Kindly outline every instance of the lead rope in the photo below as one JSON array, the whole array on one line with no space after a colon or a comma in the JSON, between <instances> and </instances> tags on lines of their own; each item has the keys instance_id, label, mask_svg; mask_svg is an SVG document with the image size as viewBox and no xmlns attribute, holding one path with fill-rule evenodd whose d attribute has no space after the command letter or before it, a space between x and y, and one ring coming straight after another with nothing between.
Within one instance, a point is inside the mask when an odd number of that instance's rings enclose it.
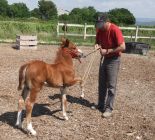
<instances>
[{"instance_id":1,"label":"lead rope","mask_svg":"<svg viewBox=\"0 0 155 140\"><path fill-rule=\"evenodd\" d=\"M84 86L88 77L92 66L96 56L97 52L96 50L91 53L89 55L93 53L94 53L92 56L92 57L85 72L82 78L83 82L83 86ZM87 54L87 56L88 56L88 55Z\"/></svg>"}]
</instances>

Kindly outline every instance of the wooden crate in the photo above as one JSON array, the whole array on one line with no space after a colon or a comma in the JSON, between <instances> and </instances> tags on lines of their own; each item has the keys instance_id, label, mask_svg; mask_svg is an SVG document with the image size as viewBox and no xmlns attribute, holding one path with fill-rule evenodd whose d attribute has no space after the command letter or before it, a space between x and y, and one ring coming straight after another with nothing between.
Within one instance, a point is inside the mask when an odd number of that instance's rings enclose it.
<instances>
[{"instance_id":1,"label":"wooden crate","mask_svg":"<svg viewBox=\"0 0 155 140\"><path fill-rule=\"evenodd\" d=\"M29 35L31 36L27 35L17 35L16 38L16 43L17 49L21 50L24 49L29 49L36 50L37 49L37 45L38 41L37 40L37 36Z\"/></svg>"}]
</instances>

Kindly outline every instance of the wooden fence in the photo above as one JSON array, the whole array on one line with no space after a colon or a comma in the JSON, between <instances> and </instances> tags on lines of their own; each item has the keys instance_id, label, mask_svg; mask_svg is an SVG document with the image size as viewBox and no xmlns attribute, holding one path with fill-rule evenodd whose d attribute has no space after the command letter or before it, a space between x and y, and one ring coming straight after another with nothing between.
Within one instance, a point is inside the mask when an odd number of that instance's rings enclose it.
<instances>
[{"instance_id":1,"label":"wooden fence","mask_svg":"<svg viewBox=\"0 0 155 140\"><path fill-rule=\"evenodd\" d=\"M58 23L57 28L57 35L60 36L64 35L69 36L74 36L83 37L84 39L84 40L88 37L94 37L97 35L93 34L88 34L87 32L87 28L94 28L94 25L90 25L84 24L85 25L79 24L70 24ZM139 31L155 31L155 28L142 28L138 26L134 26L136 27L120 27L121 30L133 30L135 31L135 35L128 35L123 37L126 38L130 38L131 40L134 39L136 43L138 39L155 39L155 36L140 36L138 35ZM83 34L69 33L65 32L67 31L61 32L60 31L60 27L64 27L62 26L67 26L68 28L70 27L74 27L83 28L84 30L83 29Z\"/></svg>"}]
</instances>

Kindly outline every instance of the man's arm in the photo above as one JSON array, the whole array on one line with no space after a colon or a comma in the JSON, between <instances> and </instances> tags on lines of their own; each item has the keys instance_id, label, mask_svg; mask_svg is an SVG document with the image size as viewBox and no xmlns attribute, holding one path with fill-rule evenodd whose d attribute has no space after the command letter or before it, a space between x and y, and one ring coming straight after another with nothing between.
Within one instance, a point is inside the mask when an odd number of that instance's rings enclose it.
<instances>
[{"instance_id":1,"label":"man's arm","mask_svg":"<svg viewBox=\"0 0 155 140\"><path fill-rule=\"evenodd\" d=\"M126 47L125 44L125 42L124 42L117 47L118 48L111 49L107 49L107 54L111 53L115 53L124 51Z\"/></svg>"},{"instance_id":2,"label":"man's arm","mask_svg":"<svg viewBox=\"0 0 155 140\"><path fill-rule=\"evenodd\" d=\"M100 48L100 52L102 56L103 54L103 56L107 54L120 52L124 51L126 47L125 46L125 42L124 42L117 47L118 48L110 49L103 49L99 46L95 48Z\"/></svg>"},{"instance_id":3,"label":"man's arm","mask_svg":"<svg viewBox=\"0 0 155 140\"><path fill-rule=\"evenodd\" d=\"M114 38L113 36L114 42L116 42L118 46L116 48L110 49L107 50L107 54L110 53L116 53L121 52L125 50L125 43L122 32L119 28L115 28L113 31Z\"/></svg>"}]
</instances>

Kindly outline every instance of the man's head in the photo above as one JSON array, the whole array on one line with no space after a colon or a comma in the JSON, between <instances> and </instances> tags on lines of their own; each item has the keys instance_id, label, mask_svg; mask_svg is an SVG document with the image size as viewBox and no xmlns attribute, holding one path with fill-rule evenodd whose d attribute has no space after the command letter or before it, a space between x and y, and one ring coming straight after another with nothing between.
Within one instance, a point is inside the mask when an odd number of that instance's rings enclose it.
<instances>
[{"instance_id":1,"label":"man's head","mask_svg":"<svg viewBox=\"0 0 155 140\"><path fill-rule=\"evenodd\" d=\"M109 22L108 14L107 13L103 13L99 15L96 21L95 27L98 29L105 30L107 30L108 26L110 21Z\"/></svg>"}]
</instances>

